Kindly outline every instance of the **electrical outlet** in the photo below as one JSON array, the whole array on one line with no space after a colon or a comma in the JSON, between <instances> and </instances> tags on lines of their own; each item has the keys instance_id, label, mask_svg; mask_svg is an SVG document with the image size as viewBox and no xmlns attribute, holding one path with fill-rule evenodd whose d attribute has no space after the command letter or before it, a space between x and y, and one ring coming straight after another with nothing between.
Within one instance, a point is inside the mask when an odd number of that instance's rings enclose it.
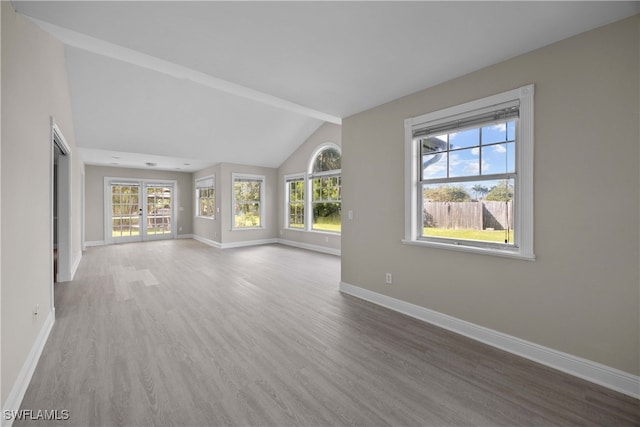
<instances>
[{"instance_id":1,"label":"electrical outlet","mask_svg":"<svg viewBox=\"0 0 640 427\"><path fill-rule=\"evenodd\" d=\"M182 227L180 225L179 230L180 231L182 231Z\"/></svg>"},{"instance_id":2,"label":"electrical outlet","mask_svg":"<svg viewBox=\"0 0 640 427\"><path fill-rule=\"evenodd\" d=\"M387 272L385 278L386 284L392 284L392 274Z\"/></svg>"},{"instance_id":3,"label":"electrical outlet","mask_svg":"<svg viewBox=\"0 0 640 427\"><path fill-rule=\"evenodd\" d=\"M353 220L353 212L354 211L350 210L348 212L348 220Z\"/></svg>"}]
</instances>

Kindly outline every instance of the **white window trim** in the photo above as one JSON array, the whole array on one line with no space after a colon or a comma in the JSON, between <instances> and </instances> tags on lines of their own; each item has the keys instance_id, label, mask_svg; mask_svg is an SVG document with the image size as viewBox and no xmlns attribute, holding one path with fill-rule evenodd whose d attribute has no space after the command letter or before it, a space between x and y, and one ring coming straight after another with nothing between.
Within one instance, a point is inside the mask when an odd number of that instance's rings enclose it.
<instances>
[{"instance_id":1,"label":"white window trim","mask_svg":"<svg viewBox=\"0 0 640 427\"><path fill-rule=\"evenodd\" d=\"M262 175L256 175L240 173L232 173L231 188L231 197L232 201L231 206L231 231L235 231L256 230L265 228L265 205L266 201L265 198L266 176ZM235 209L236 205L235 192L235 181L239 179L256 180L261 180L260 193L260 226L256 227L235 227Z\"/></svg>"},{"instance_id":2,"label":"white window trim","mask_svg":"<svg viewBox=\"0 0 640 427\"><path fill-rule=\"evenodd\" d=\"M217 198L215 182L215 174L210 175L195 179L194 183L195 185L195 217L208 220L216 220L216 212L218 211L217 204ZM203 216L199 214L200 207L198 193L198 183L208 180L212 180L212 187L214 191L214 212L212 216Z\"/></svg>"},{"instance_id":3,"label":"white window trim","mask_svg":"<svg viewBox=\"0 0 640 427\"><path fill-rule=\"evenodd\" d=\"M342 149L340 146L333 142L328 141L321 144L314 150L310 157L305 178L305 226L304 231L315 233L333 235L341 235L341 232L313 229L313 179L325 176L342 175L342 169L313 173L313 168L315 160L319 153L328 148L336 149L342 157Z\"/></svg>"},{"instance_id":4,"label":"white window trim","mask_svg":"<svg viewBox=\"0 0 640 427\"><path fill-rule=\"evenodd\" d=\"M334 142L324 142L317 147L312 153L309 160L307 169L307 173L311 176L313 175L313 166L316 158L319 153L328 148L332 148L338 150L342 156L342 148Z\"/></svg>"},{"instance_id":5,"label":"white window trim","mask_svg":"<svg viewBox=\"0 0 640 427\"><path fill-rule=\"evenodd\" d=\"M285 175L283 183L285 192L284 203L284 212L283 225L284 230L301 232L340 236L341 232L313 229L313 179L325 176L342 176L342 169L313 173L313 165L318 154L322 151L328 148L334 148L342 154L342 148L334 142L327 141L321 144L312 152L307 165L307 172L290 174ZM304 200L305 211L304 224L303 228L290 227L289 222L289 196L288 181L294 179L303 179L305 195Z\"/></svg>"},{"instance_id":6,"label":"white window trim","mask_svg":"<svg viewBox=\"0 0 640 427\"><path fill-rule=\"evenodd\" d=\"M284 186L285 190L284 205L284 210L285 214L284 221L284 228L288 230L299 231L306 231L307 225L306 210L307 212L307 186L306 182L308 178L306 173L298 173L296 174L288 174L284 176ZM290 227L289 217L290 219L289 206L290 196L288 182L292 180L303 180L304 189L305 193L304 196L304 206L305 210L304 227Z\"/></svg>"},{"instance_id":7,"label":"white window trim","mask_svg":"<svg viewBox=\"0 0 640 427\"><path fill-rule=\"evenodd\" d=\"M155 236L150 236L146 234L146 222L141 229L140 236L129 241L145 241L154 240L175 239L177 235L179 226L178 211L178 203L179 197L177 180L150 179L142 178L110 177L104 177L103 196L104 203L103 206L104 242L108 244L112 244L116 241L112 234L112 219L111 221L112 209L111 184L115 183L137 185L140 187L140 207L145 213L147 210L147 198L143 196L148 184L155 185L165 185L172 188L172 221L174 221L175 227L172 223L172 233ZM122 241L127 241L126 238Z\"/></svg>"},{"instance_id":8,"label":"white window trim","mask_svg":"<svg viewBox=\"0 0 640 427\"><path fill-rule=\"evenodd\" d=\"M307 178L306 187L307 194L312 195L308 201L305 194L306 211L308 211L305 215L305 230L314 233L321 233L333 235L341 235L341 232L315 229L313 227L313 210L314 206L313 193L313 181L315 178L330 177L337 176L341 177L342 175L341 169L326 171L313 174L309 173Z\"/></svg>"},{"instance_id":9,"label":"white window trim","mask_svg":"<svg viewBox=\"0 0 640 427\"><path fill-rule=\"evenodd\" d=\"M428 247L530 260L535 260L533 240L533 172L534 128L533 124L534 110L534 84L509 91L405 120L405 229L403 243L410 245ZM422 203L421 195L418 191L419 169L418 141L413 139L413 129L445 120L453 116L467 114L476 110L519 99L520 105L520 116L517 128L516 172L518 176L514 201L515 233L515 246L504 247L500 248L465 245L458 242L438 242L419 239L418 226L422 223L419 207Z\"/></svg>"}]
</instances>

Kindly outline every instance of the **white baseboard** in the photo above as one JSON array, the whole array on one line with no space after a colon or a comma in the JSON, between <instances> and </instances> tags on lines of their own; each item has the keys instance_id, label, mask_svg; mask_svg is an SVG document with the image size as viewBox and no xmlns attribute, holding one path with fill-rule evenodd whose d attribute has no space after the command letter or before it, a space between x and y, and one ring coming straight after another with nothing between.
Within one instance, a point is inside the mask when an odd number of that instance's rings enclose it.
<instances>
[{"instance_id":1,"label":"white baseboard","mask_svg":"<svg viewBox=\"0 0 640 427\"><path fill-rule=\"evenodd\" d=\"M640 377L608 366L521 339L419 306L359 287L341 281L340 291L440 327L550 367L636 398L640 398Z\"/></svg>"},{"instance_id":2,"label":"white baseboard","mask_svg":"<svg viewBox=\"0 0 640 427\"><path fill-rule=\"evenodd\" d=\"M174 238L179 239L194 239L194 235L192 234L179 234Z\"/></svg>"},{"instance_id":3,"label":"white baseboard","mask_svg":"<svg viewBox=\"0 0 640 427\"><path fill-rule=\"evenodd\" d=\"M89 247L100 246L106 245L105 241L103 240L99 241L85 241L85 247Z\"/></svg>"},{"instance_id":4,"label":"white baseboard","mask_svg":"<svg viewBox=\"0 0 640 427\"><path fill-rule=\"evenodd\" d=\"M221 244L218 242L202 237L197 235L193 235L193 239L200 242L213 247L217 248L221 248Z\"/></svg>"},{"instance_id":5,"label":"white baseboard","mask_svg":"<svg viewBox=\"0 0 640 427\"><path fill-rule=\"evenodd\" d=\"M265 239L246 241L231 242L227 243L222 243L220 247L223 249L243 247L270 244L278 243L278 238L273 238L271 239Z\"/></svg>"},{"instance_id":6,"label":"white baseboard","mask_svg":"<svg viewBox=\"0 0 640 427\"><path fill-rule=\"evenodd\" d=\"M295 247L309 250L329 254L339 256L341 255L341 250L339 249L330 248L317 245L310 244L293 241L285 239L278 239L278 243L285 245L291 246Z\"/></svg>"},{"instance_id":7,"label":"white baseboard","mask_svg":"<svg viewBox=\"0 0 640 427\"><path fill-rule=\"evenodd\" d=\"M192 238L200 242L216 248L225 249L254 246L278 243L295 247L336 255L340 256L340 250L314 245L292 241L284 239L277 239L277 238L243 241L224 243L217 242L197 235L182 235L177 238Z\"/></svg>"},{"instance_id":8,"label":"white baseboard","mask_svg":"<svg viewBox=\"0 0 640 427\"><path fill-rule=\"evenodd\" d=\"M37 365L55 320L55 309L53 309L45 320L32 347L4 404L2 410L2 418L1 427L10 427L13 423L13 419L7 420L4 415L13 411L18 411Z\"/></svg>"},{"instance_id":9,"label":"white baseboard","mask_svg":"<svg viewBox=\"0 0 640 427\"><path fill-rule=\"evenodd\" d=\"M82 251L78 251L74 260L71 270L71 276L70 280L73 280L82 258Z\"/></svg>"}]
</instances>

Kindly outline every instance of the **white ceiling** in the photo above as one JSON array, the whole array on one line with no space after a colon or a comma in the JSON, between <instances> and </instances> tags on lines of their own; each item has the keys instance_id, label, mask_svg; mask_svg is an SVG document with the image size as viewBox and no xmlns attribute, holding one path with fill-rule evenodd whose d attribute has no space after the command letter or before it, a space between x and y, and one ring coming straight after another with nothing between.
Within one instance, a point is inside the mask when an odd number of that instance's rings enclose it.
<instances>
[{"instance_id":1,"label":"white ceiling","mask_svg":"<svg viewBox=\"0 0 640 427\"><path fill-rule=\"evenodd\" d=\"M192 171L219 161L277 167L325 121L339 123L342 118L585 31L640 12L640 2L204 2L32 2L14 1L15 7L65 43L77 143L86 163L141 167L149 160L159 164L156 168Z\"/></svg>"}]
</instances>

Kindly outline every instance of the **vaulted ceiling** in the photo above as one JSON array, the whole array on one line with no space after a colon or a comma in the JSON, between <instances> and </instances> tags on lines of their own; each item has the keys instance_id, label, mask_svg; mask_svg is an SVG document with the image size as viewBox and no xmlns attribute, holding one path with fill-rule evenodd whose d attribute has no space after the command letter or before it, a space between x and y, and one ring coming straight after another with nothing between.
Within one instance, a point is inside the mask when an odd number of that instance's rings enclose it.
<instances>
[{"instance_id":1,"label":"vaulted ceiling","mask_svg":"<svg viewBox=\"0 0 640 427\"><path fill-rule=\"evenodd\" d=\"M191 171L221 162L277 167L324 122L341 123L341 119L392 100L588 30L640 12L639 2L214 2L152 1L132 2L100 2L14 1L15 9L64 42L77 143L85 163L145 168L145 162L156 162L159 169Z\"/></svg>"}]
</instances>

